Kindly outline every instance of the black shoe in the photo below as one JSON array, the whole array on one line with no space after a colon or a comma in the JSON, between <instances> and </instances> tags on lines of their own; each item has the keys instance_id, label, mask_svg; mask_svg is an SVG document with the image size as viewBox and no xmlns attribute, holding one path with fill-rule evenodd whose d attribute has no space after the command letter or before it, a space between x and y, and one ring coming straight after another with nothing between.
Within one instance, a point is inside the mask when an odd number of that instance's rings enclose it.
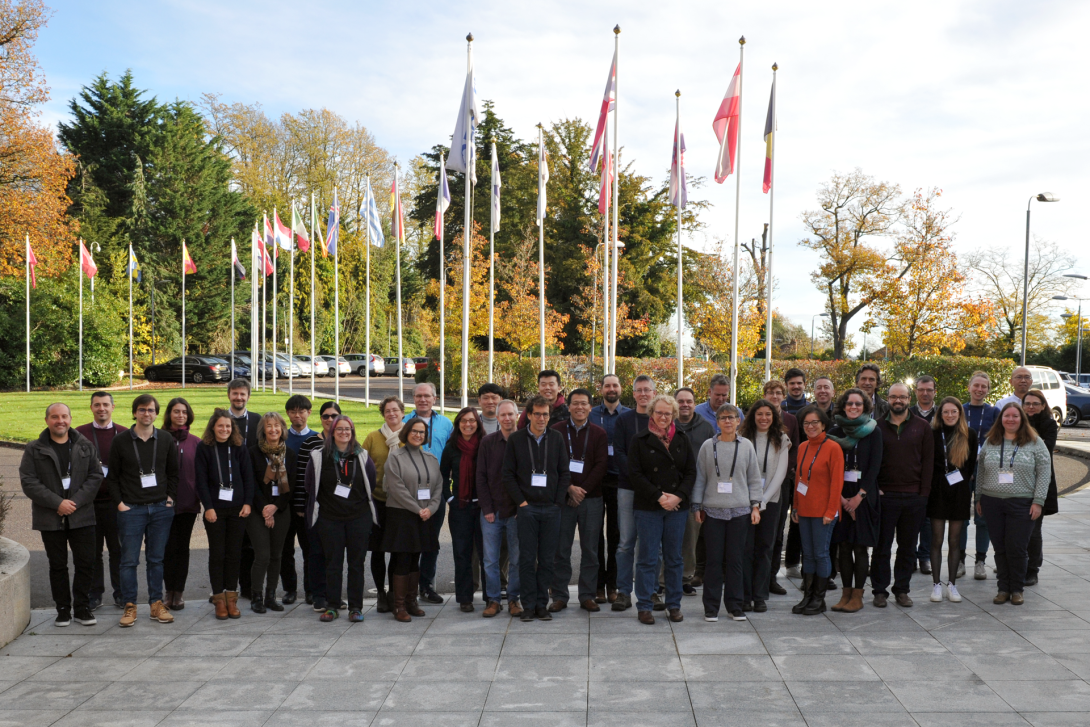
<instances>
[{"instance_id":1,"label":"black shoe","mask_svg":"<svg viewBox=\"0 0 1090 727\"><path fill-rule=\"evenodd\" d=\"M803 615L816 615L825 612L826 608L825 597L829 578L825 577L815 576L810 599L802 611Z\"/></svg>"},{"instance_id":2,"label":"black shoe","mask_svg":"<svg viewBox=\"0 0 1090 727\"><path fill-rule=\"evenodd\" d=\"M314 602L314 598L312 592L305 592L304 597L304 602L308 605L312 605Z\"/></svg>"},{"instance_id":3,"label":"black shoe","mask_svg":"<svg viewBox=\"0 0 1090 727\"><path fill-rule=\"evenodd\" d=\"M787 593L786 589L781 585L780 585L776 579L771 579L769 585L769 592L773 594L780 595L786 595Z\"/></svg>"},{"instance_id":4,"label":"black shoe","mask_svg":"<svg viewBox=\"0 0 1090 727\"><path fill-rule=\"evenodd\" d=\"M683 596L696 596L697 594L695 587L690 584L683 584Z\"/></svg>"},{"instance_id":5,"label":"black shoe","mask_svg":"<svg viewBox=\"0 0 1090 727\"><path fill-rule=\"evenodd\" d=\"M1035 574L1031 575L1027 574L1024 580L1024 586L1032 586L1038 584L1039 580L1038 575Z\"/></svg>"},{"instance_id":6,"label":"black shoe","mask_svg":"<svg viewBox=\"0 0 1090 727\"><path fill-rule=\"evenodd\" d=\"M533 622L535 614L534 610L529 608L524 608L519 617L521 622Z\"/></svg>"},{"instance_id":7,"label":"black shoe","mask_svg":"<svg viewBox=\"0 0 1090 727\"><path fill-rule=\"evenodd\" d=\"M277 601L274 593L270 594L266 594L264 601L264 605L266 609L277 612L281 612L285 610L283 605L282 605Z\"/></svg>"},{"instance_id":8,"label":"black shoe","mask_svg":"<svg viewBox=\"0 0 1090 727\"><path fill-rule=\"evenodd\" d=\"M78 608L75 612L75 620L79 623L85 626L92 626L97 624L97 620L89 608Z\"/></svg>"},{"instance_id":9,"label":"black shoe","mask_svg":"<svg viewBox=\"0 0 1090 727\"><path fill-rule=\"evenodd\" d=\"M921 560L919 564L920 572L925 575L929 575L932 574L932 569L930 560Z\"/></svg>"},{"instance_id":10,"label":"black shoe","mask_svg":"<svg viewBox=\"0 0 1090 727\"><path fill-rule=\"evenodd\" d=\"M420 587L420 598L426 602L434 604L443 604L443 598L436 593L431 587Z\"/></svg>"},{"instance_id":11,"label":"black shoe","mask_svg":"<svg viewBox=\"0 0 1090 727\"><path fill-rule=\"evenodd\" d=\"M253 594L251 597L251 608L255 613L262 614L266 613L267 610L263 598L257 594Z\"/></svg>"},{"instance_id":12,"label":"black shoe","mask_svg":"<svg viewBox=\"0 0 1090 727\"><path fill-rule=\"evenodd\" d=\"M750 612L754 610L753 602L749 601L743 601L742 606L742 610L745 612Z\"/></svg>"},{"instance_id":13,"label":"black shoe","mask_svg":"<svg viewBox=\"0 0 1090 727\"><path fill-rule=\"evenodd\" d=\"M631 597L627 594L618 594L616 601L614 601L611 607L611 611L619 612L624 611L631 607Z\"/></svg>"},{"instance_id":14,"label":"black shoe","mask_svg":"<svg viewBox=\"0 0 1090 727\"><path fill-rule=\"evenodd\" d=\"M547 608L543 606L537 606L534 611L534 617L539 620L544 621L551 621L552 617Z\"/></svg>"},{"instance_id":15,"label":"black shoe","mask_svg":"<svg viewBox=\"0 0 1090 727\"><path fill-rule=\"evenodd\" d=\"M119 609L124 610L125 605L122 600L120 595L116 595L113 600L115 606Z\"/></svg>"},{"instance_id":16,"label":"black shoe","mask_svg":"<svg viewBox=\"0 0 1090 727\"><path fill-rule=\"evenodd\" d=\"M58 610L58 612L54 624L57 627L66 627L70 625L71 621L71 615L70 611L66 609Z\"/></svg>"},{"instance_id":17,"label":"black shoe","mask_svg":"<svg viewBox=\"0 0 1090 727\"><path fill-rule=\"evenodd\" d=\"M94 611L101 607L102 603L102 599L101 596L90 596L88 607L90 611Z\"/></svg>"},{"instance_id":18,"label":"black shoe","mask_svg":"<svg viewBox=\"0 0 1090 727\"><path fill-rule=\"evenodd\" d=\"M753 612L762 613L767 612L768 608L766 602L759 600L755 600L753 604Z\"/></svg>"},{"instance_id":19,"label":"black shoe","mask_svg":"<svg viewBox=\"0 0 1090 727\"><path fill-rule=\"evenodd\" d=\"M281 602L285 605L291 605L295 603L297 599L297 593L294 591L287 591L284 595Z\"/></svg>"},{"instance_id":20,"label":"black shoe","mask_svg":"<svg viewBox=\"0 0 1090 727\"><path fill-rule=\"evenodd\" d=\"M325 599L315 599L311 601L314 612L321 613L325 612L327 609L327 604Z\"/></svg>"}]
</instances>

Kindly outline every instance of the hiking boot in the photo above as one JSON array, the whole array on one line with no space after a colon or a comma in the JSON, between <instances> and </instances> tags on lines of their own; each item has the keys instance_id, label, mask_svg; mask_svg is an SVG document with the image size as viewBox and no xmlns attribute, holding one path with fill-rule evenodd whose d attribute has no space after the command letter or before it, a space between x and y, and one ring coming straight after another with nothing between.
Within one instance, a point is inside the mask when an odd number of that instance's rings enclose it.
<instances>
[{"instance_id":1,"label":"hiking boot","mask_svg":"<svg viewBox=\"0 0 1090 727\"><path fill-rule=\"evenodd\" d=\"M119 622L120 627L130 627L134 625L137 619L137 608L135 604L131 603L126 603L124 612Z\"/></svg>"},{"instance_id":2,"label":"hiking boot","mask_svg":"<svg viewBox=\"0 0 1090 727\"><path fill-rule=\"evenodd\" d=\"M164 624L174 623L174 617L164 603L160 600L151 604L150 611L150 618Z\"/></svg>"}]
</instances>

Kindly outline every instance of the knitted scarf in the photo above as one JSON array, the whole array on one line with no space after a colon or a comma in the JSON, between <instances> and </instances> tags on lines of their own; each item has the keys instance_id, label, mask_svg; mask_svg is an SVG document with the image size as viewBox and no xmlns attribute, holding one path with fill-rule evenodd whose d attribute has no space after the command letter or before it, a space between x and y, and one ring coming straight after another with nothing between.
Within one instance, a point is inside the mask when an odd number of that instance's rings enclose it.
<instances>
[{"instance_id":1,"label":"knitted scarf","mask_svg":"<svg viewBox=\"0 0 1090 727\"><path fill-rule=\"evenodd\" d=\"M458 495L459 501L469 503L472 499L472 493L475 482L476 461L481 439L479 433L475 433L469 440L457 434L455 441L458 449L461 454L459 468Z\"/></svg>"},{"instance_id":2,"label":"knitted scarf","mask_svg":"<svg viewBox=\"0 0 1090 727\"><path fill-rule=\"evenodd\" d=\"M396 449L400 443L398 431L393 431L385 421L380 428L380 433L385 439L387 446L392 449Z\"/></svg>"},{"instance_id":3,"label":"knitted scarf","mask_svg":"<svg viewBox=\"0 0 1090 727\"><path fill-rule=\"evenodd\" d=\"M676 433L676 424L671 422L669 429L664 431L656 424L653 418L650 418L648 422L648 428L655 436L659 438L666 448L669 449L670 444Z\"/></svg>"},{"instance_id":4,"label":"knitted scarf","mask_svg":"<svg viewBox=\"0 0 1090 727\"><path fill-rule=\"evenodd\" d=\"M174 428L167 430L177 443L183 443L187 438L189 434L189 426L182 426L180 427Z\"/></svg>"},{"instance_id":5,"label":"knitted scarf","mask_svg":"<svg viewBox=\"0 0 1090 727\"><path fill-rule=\"evenodd\" d=\"M271 445L263 440L259 445L260 450L267 458L269 462L262 481L277 484L281 492L289 492L289 487L285 462L286 456L286 445L282 440L276 445Z\"/></svg>"},{"instance_id":6,"label":"knitted scarf","mask_svg":"<svg viewBox=\"0 0 1090 727\"><path fill-rule=\"evenodd\" d=\"M877 425L875 420L868 414L861 414L857 419L850 419L842 415L835 415L836 424L845 432L845 437L838 437L828 433L827 437L835 442L845 451L853 449L859 441L873 432Z\"/></svg>"}]
</instances>

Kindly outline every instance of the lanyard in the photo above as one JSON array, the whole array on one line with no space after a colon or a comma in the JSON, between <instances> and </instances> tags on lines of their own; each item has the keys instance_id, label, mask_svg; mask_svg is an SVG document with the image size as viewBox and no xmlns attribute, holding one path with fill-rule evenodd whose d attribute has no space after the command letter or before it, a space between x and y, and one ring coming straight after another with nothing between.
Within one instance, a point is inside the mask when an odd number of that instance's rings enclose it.
<instances>
[{"instance_id":1,"label":"lanyard","mask_svg":"<svg viewBox=\"0 0 1090 727\"><path fill-rule=\"evenodd\" d=\"M733 456L730 472L728 479L733 481L733 476L737 459L739 446L737 438L734 441L735 446ZM718 440L717 438L713 443L713 458L717 479L721 476L717 458ZM767 447L766 449L766 456L767 454Z\"/></svg>"},{"instance_id":2,"label":"lanyard","mask_svg":"<svg viewBox=\"0 0 1090 727\"><path fill-rule=\"evenodd\" d=\"M412 456L412 449L408 449L408 454L410 461L413 465L416 472L418 485L423 479L426 487L430 490L431 489L430 482L430 470L427 466L422 454L420 456L422 463L424 463L424 467L425 475L421 475L420 468L416 463Z\"/></svg>"},{"instance_id":3,"label":"lanyard","mask_svg":"<svg viewBox=\"0 0 1090 727\"><path fill-rule=\"evenodd\" d=\"M849 471L859 469L858 464L858 441L855 446L850 449L845 451L845 469ZM854 464L854 467L849 465Z\"/></svg>"},{"instance_id":4,"label":"lanyard","mask_svg":"<svg viewBox=\"0 0 1090 727\"><path fill-rule=\"evenodd\" d=\"M976 425L972 425L971 420L970 421L970 427L976 431L978 435L982 434L981 430L982 428L984 415L987 404L983 404L980 408L980 413ZM970 410L971 412L972 405L970 405Z\"/></svg>"},{"instance_id":5,"label":"lanyard","mask_svg":"<svg viewBox=\"0 0 1090 727\"><path fill-rule=\"evenodd\" d=\"M244 430L244 434L243 438L244 442L248 440L248 433L249 423L248 412L241 417L232 417L236 423L240 423L240 425Z\"/></svg>"},{"instance_id":6,"label":"lanyard","mask_svg":"<svg viewBox=\"0 0 1090 727\"><path fill-rule=\"evenodd\" d=\"M1001 443L1000 460L1000 466L1001 470L1005 457L1005 443L1006 439L1004 438ZM1018 450L1018 446L1019 445L1015 444L1010 461L1009 469L1013 469L1014 460Z\"/></svg>"},{"instance_id":7,"label":"lanyard","mask_svg":"<svg viewBox=\"0 0 1090 727\"><path fill-rule=\"evenodd\" d=\"M233 472L231 446L229 444L227 448L228 460L228 485L226 485L226 489L233 489ZM217 464L217 470L219 475L221 488L225 487L222 476L222 464L220 460L218 445L214 447Z\"/></svg>"},{"instance_id":8,"label":"lanyard","mask_svg":"<svg viewBox=\"0 0 1090 727\"><path fill-rule=\"evenodd\" d=\"M157 455L157 442L156 431L153 426L152 436L150 440L153 446L153 456L150 474L154 475ZM132 441L134 452L137 460L139 472L142 477L145 474L139 452L136 443L137 436L134 434Z\"/></svg>"},{"instance_id":9,"label":"lanyard","mask_svg":"<svg viewBox=\"0 0 1090 727\"><path fill-rule=\"evenodd\" d=\"M547 464L547 446L549 431L550 430L546 429L542 439L546 448L546 451L544 457L543 470L539 473L536 468L536 462L534 454L535 444L532 434L527 427L528 438L527 439L528 445L530 452L532 474L545 474L544 466Z\"/></svg>"},{"instance_id":10,"label":"lanyard","mask_svg":"<svg viewBox=\"0 0 1090 727\"><path fill-rule=\"evenodd\" d=\"M827 439L822 441L818 446L813 458L810 463L808 470L807 480L805 484L809 484L811 480L812 476L812 470L815 463L820 453L820 451L824 444ZM810 447L810 442L806 442L808 451Z\"/></svg>"},{"instance_id":11,"label":"lanyard","mask_svg":"<svg viewBox=\"0 0 1090 727\"><path fill-rule=\"evenodd\" d=\"M93 434L99 454L100 462L102 462L102 449L98 433L99 429L92 424L92 430ZM112 421L109 429L112 435L111 442L114 436L116 426Z\"/></svg>"},{"instance_id":12,"label":"lanyard","mask_svg":"<svg viewBox=\"0 0 1090 727\"><path fill-rule=\"evenodd\" d=\"M765 447L763 462L761 471L763 476L767 471L767 461L771 437L766 435L766 449Z\"/></svg>"},{"instance_id":13,"label":"lanyard","mask_svg":"<svg viewBox=\"0 0 1090 727\"><path fill-rule=\"evenodd\" d=\"M589 422L586 422L583 427L585 431L584 436L584 440L582 450L583 458L576 461L584 461L589 443ZM570 433L572 424L571 424L566 429L568 445L569 449L570 459L575 459Z\"/></svg>"},{"instance_id":14,"label":"lanyard","mask_svg":"<svg viewBox=\"0 0 1090 727\"><path fill-rule=\"evenodd\" d=\"M337 470L338 479L338 483L347 487L351 487L354 481L356 462L356 458L353 456L341 463L342 467ZM342 472L345 479L341 479ZM351 469L349 466L351 463Z\"/></svg>"},{"instance_id":15,"label":"lanyard","mask_svg":"<svg viewBox=\"0 0 1090 727\"><path fill-rule=\"evenodd\" d=\"M940 432L942 438L945 466L946 464L945 471L948 473L952 471L951 466L952 466L948 458L948 452L947 445L945 437L945 431ZM953 469L957 469L956 467Z\"/></svg>"}]
</instances>

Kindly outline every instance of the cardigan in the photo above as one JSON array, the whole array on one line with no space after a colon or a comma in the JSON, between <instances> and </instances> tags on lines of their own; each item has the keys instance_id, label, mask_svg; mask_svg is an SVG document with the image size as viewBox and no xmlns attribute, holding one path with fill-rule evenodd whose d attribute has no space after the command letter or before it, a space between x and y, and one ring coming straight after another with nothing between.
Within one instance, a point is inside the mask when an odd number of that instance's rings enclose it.
<instances>
[{"instance_id":1,"label":"cardigan","mask_svg":"<svg viewBox=\"0 0 1090 727\"><path fill-rule=\"evenodd\" d=\"M724 442L717 438L707 439L701 447L697 456L695 478L691 493L692 506L694 510L707 508L723 510L759 506L763 496L761 466L751 441L737 436L733 442ZM731 493L719 493L718 483L730 481ZM716 457L718 466L716 471Z\"/></svg>"},{"instance_id":2,"label":"cardigan","mask_svg":"<svg viewBox=\"0 0 1090 727\"><path fill-rule=\"evenodd\" d=\"M496 514L502 520L516 515L516 507L510 498L503 484L503 465L507 442L501 430L484 437L479 448L476 472L476 487L479 504L484 515Z\"/></svg>"},{"instance_id":3,"label":"cardigan","mask_svg":"<svg viewBox=\"0 0 1090 727\"><path fill-rule=\"evenodd\" d=\"M385 464L390 454L390 448L381 430L376 430L369 433L360 445L369 453L376 470L375 481L372 494L375 499L384 502L387 498L384 484Z\"/></svg>"},{"instance_id":4,"label":"cardigan","mask_svg":"<svg viewBox=\"0 0 1090 727\"><path fill-rule=\"evenodd\" d=\"M800 517L836 517L840 509L840 499L843 488L844 458L840 447L833 441L823 435L822 442L814 444L809 439L800 445L797 458L796 483L793 504L795 510Z\"/></svg>"},{"instance_id":5,"label":"cardigan","mask_svg":"<svg viewBox=\"0 0 1090 727\"><path fill-rule=\"evenodd\" d=\"M1059 428L1052 416L1050 411L1046 409L1028 418L1031 424L1045 443L1052 457L1058 437ZM1053 462L1049 486L1043 508L1042 515L1050 515L1058 512L1058 493L1055 473L1054 458Z\"/></svg>"},{"instance_id":6,"label":"cardigan","mask_svg":"<svg viewBox=\"0 0 1090 727\"><path fill-rule=\"evenodd\" d=\"M795 449L789 436L786 432L782 433L780 446L778 450L768 443L768 435L759 431L755 435L753 445L761 475L763 486L760 509L764 511L769 503L782 501L780 496L782 485L791 469L791 460L790 453Z\"/></svg>"},{"instance_id":7,"label":"cardigan","mask_svg":"<svg viewBox=\"0 0 1090 727\"><path fill-rule=\"evenodd\" d=\"M253 504L254 490L254 480L251 459L246 445L237 446L220 443L210 446L200 442L197 447L195 462L195 469L197 493L205 510L240 507ZM233 486L232 499L228 501L219 499L220 484ZM216 454L217 448L220 454L218 464Z\"/></svg>"},{"instance_id":8,"label":"cardigan","mask_svg":"<svg viewBox=\"0 0 1090 727\"><path fill-rule=\"evenodd\" d=\"M443 496L450 507L460 509L479 505L476 484L476 471L480 464L480 456L479 443L477 457L474 463L474 469L473 480L470 484L469 491L470 501L462 501L457 496L460 486L460 466L462 453L458 446L457 441L462 435L456 434L448 440L440 458L440 473L443 484Z\"/></svg>"},{"instance_id":9,"label":"cardigan","mask_svg":"<svg viewBox=\"0 0 1090 727\"><path fill-rule=\"evenodd\" d=\"M504 455L503 474L503 483L512 502L520 507L524 502L541 505L562 505L566 502L570 480L569 461L566 442L559 432L546 427L540 444L536 441L529 427L513 432L509 437ZM544 474L547 479L544 487L533 486L533 474Z\"/></svg>"},{"instance_id":10,"label":"cardigan","mask_svg":"<svg viewBox=\"0 0 1090 727\"><path fill-rule=\"evenodd\" d=\"M629 483L634 491L633 507L638 510L649 511L661 511L662 507L658 501L663 494L671 494L681 498L679 509L688 509L697 475L696 456L686 435L675 433L668 449L650 429L644 429L631 440L628 453Z\"/></svg>"},{"instance_id":11,"label":"cardigan","mask_svg":"<svg viewBox=\"0 0 1090 727\"><path fill-rule=\"evenodd\" d=\"M304 488L306 495L305 521L308 527L313 527L319 515L320 505L317 500L317 496L321 477L324 449L317 449L312 452L306 470ZM357 471L363 475L363 483L373 523L378 523L378 518L372 495L372 485L375 475L375 469L373 463L366 450L362 450L357 456Z\"/></svg>"},{"instance_id":12,"label":"cardigan","mask_svg":"<svg viewBox=\"0 0 1090 727\"><path fill-rule=\"evenodd\" d=\"M196 452L201 439L190 432L181 443L175 438L179 456L179 480L174 501L174 513L201 513L201 502L196 487ZM172 430L161 430L173 438Z\"/></svg>"},{"instance_id":13,"label":"cardigan","mask_svg":"<svg viewBox=\"0 0 1090 727\"><path fill-rule=\"evenodd\" d=\"M422 447L417 448L402 446L390 452L385 464L384 484L387 498L386 503L388 508L403 509L418 515L423 508L428 508L433 515L437 512L441 502L442 488L439 461L433 454ZM427 501L417 499L418 491L429 486L430 497Z\"/></svg>"}]
</instances>

